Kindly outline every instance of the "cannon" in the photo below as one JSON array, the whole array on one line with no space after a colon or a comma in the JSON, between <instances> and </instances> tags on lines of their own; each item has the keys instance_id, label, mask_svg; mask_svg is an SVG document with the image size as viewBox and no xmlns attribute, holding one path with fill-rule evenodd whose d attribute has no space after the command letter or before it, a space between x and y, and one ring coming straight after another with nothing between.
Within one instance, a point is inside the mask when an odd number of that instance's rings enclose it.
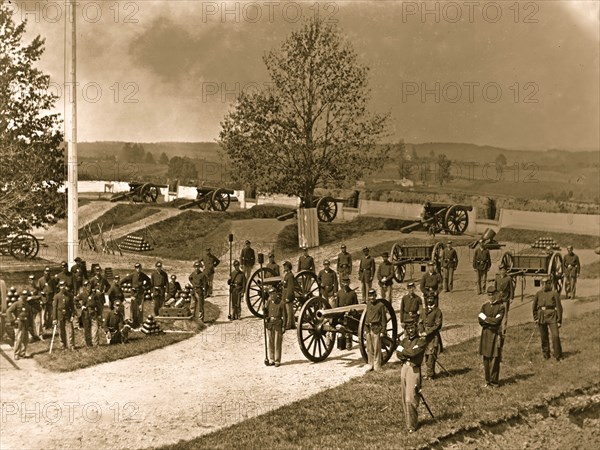
<instances>
[{"instance_id":1,"label":"cannon","mask_svg":"<svg viewBox=\"0 0 600 450\"><path fill-rule=\"evenodd\" d=\"M39 251L40 246L38 238L26 231L5 225L0 227L0 254L5 255L10 255L17 259L22 260L27 258L32 259L36 257Z\"/></svg>"},{"instance_id":2,"label":"cannon","mask_svg":"<svg viewBox=\"0 0 600 450\"><path fill-rule=\"evenodd\" d=\"M322 197L314 197L310 206L306 204L305 200L301 200L301 207L305 208L312 207L317 209L317 217L320 222L332 222L337 215L338 209L337 203L343 203L347 201L346 199L335 198L330 196L324 196ZM298 211L292 211L277 217L277 220L284 221L296 217Z\"/></svg>"},{"instance_id":3,"label":"cannon","mask_svg":"<svg viewBox=\"0 0 600 450\"><path fill-rule=\"evenodd\" d=\"M447 234L456 235L461 235L466 231L469 222L468 211L472 211L472 205L455 204L435 203L428 202L423 205L423 210L420 220L414 222L400 229L401 232L408 233L420 229L424 229L430 234L434 235L442 231Z\"/></svg>"},{"instance_id":4,"label":"cannon","mask_svg":"<svg viewBox=\"0 0 600 450\"><path fill-rule=\"evenodd\" d=\"M160 192L160 188L167 188L167 185L158 185L153 183L129 182L130 192L116 193L111 197L110 201L113 202L124 200L130 200L136 203L156 203Z\"/></svg>"},{"instance_id":5,"label":"cannon","mask_svg":"<svg viewBox=\"0 0 600 450\"><path fill-rule=\"evenodd\" d=\"M195 200L183 204L179 206L180 211L196 206L202 210L213 211L226 211L229 207L232 200L231 197L234 193L234 191L230 189L211 187L196 187L197 195Z\"/></svg>"},{"instance_id":6,"label":"cannon","mask_svg":"<svg viewBox=\"0 0 600 450\"><path fill-rule=\"evenodd\" d=\"M482 235L480 239L477 240L470 243L469 246L471 249L475 249L480 241L483 243L484 248L491 250L498 250L506 245L500 243L495 240L496 232L490 228L487 228Z\"/></svg>"},{"instance_id":7,"label":"cannon","mask_svg":"<svg viewBox=\"0 0 600 450\"><path fill-rule=\"evenodd\" d=\"M361 354L364 361L368 361L366 346L366 327L365 320L367 304L358 304L333 308L323 297L312 297L302 305L297 324L297 337L300 348L305 357L313 362L319 362L325 360L333 349L337 333L351 334L357 337ZM384 299L379 299L385 306L387 311L386 315L387 321L384 334L381 340L382 350L382 364L388 362L396 348L398 335L398 327L396 314L390 302Z\"/></svg>"},{"instance_id":8,"label":"cannon","mask_svg":"<svg viewBox=\"0 0 600 450\"><path fill-rule=\"evenodd\" d=\"M429 262L433 262L436 267L437 272L441 273L442 253L444 248L444 244L440 242L434 244L414 245L404 245L398 242L393 244L390 252L391 258L391 262L393 266L394 280L399 283L402 283L406 274L407 266L414 264L420 264L422 273L426 271L426 266Z\"/></svg>"}]
</instances>

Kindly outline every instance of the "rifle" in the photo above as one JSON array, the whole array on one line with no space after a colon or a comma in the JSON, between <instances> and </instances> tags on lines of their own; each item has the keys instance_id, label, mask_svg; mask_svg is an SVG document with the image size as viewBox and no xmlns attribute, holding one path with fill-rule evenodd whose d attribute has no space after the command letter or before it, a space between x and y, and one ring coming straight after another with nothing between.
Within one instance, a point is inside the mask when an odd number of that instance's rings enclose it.
<instances>
[{"instance_id":1,"label":"rifle","mask_svg":"<svg viewBox=\"0 0 600 450\"><path fill-rule=\"evenodd\" d=\"M432 419L436 419L435 418L422 393L420 388L415 383L415 392L416 394L422 401L430 415L431 415Z\"/></svg>"}]
</instances>

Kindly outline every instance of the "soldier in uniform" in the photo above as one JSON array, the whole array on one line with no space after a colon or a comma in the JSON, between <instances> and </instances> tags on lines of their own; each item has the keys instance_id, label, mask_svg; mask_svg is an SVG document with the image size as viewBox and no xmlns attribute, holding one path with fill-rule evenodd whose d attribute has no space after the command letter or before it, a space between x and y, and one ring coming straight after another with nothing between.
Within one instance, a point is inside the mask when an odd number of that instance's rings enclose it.
<instances>
[{"instance_id":1,"label":"soldier in uniform","mask_svg":"<svg viewBox=\"0 0 600 450\"><path fill-rule=\"evenodd\" d=\"M275 261L275 256L273 252L272 251L269 255L269 261L265 267L269 269L273 272L273 276L279 277L281 275L280 270L280 266Z\"/></svg>"},{"instance_id":2,"label":"soldier in uniform","mask_svg":"<svg viewBox=\"0 0 600 450\"><path fill-rule=\"evenodd\" d=\"M107 293L109 300L110 309L112 310L116 301L124 302L124 294L122 289L120 285L120 275L115 275L112 283Z\"/></svg>"},{"instance_id":3,"label":"soldier in uniform","mask_svg":"<svg viewBox=\"0 0 600 450\"><path fill-rule=\"evenodd\" d=\"M84 281L88 280L88 276L87 271L85 265L83 261L80 257L76 257L74 261L75 263L71 268L71 272L73 276L74 292L75 296L79 293L83 286Z\"/></svg>"},{"instance_id":4,"label":"soldier in uniform","mask_svg":"<svg viewBox=\"0 0 600 450\"><path fill-rule=\"evenodd\" d=\"M62 261L61 266L62 270L55 277L58 282L63 281L65 285L69 292L74 293L74 286L73 275L68 269L68 265L66 261Z\"/></svg>"},{"instance_id":5,"label":"soldier in uniform","mask_svg":"<svg viewBox=\"0 0 600 450\"><path fill-rule=\"evenodd\" d=\"M310 271L315 272L315 265L313 257L309 255L307 246L302 247L303 253L298 260L298 272L306 270Z\"/></svg>"},{"instance_id":6,"label":"soldier in uniform","mask_svg":"<svg viewBox=\"0 0 600 450\"><path fill-rule=\"evenodd\" d=\"M348 275L342 277L341 282L341 289L337 292L335 304L340 307L358 304L358 300L355 289L350 288L350 279ZM338 333L337 346L339 350L352 350L352 333Z\"/></svg>"},{"instance_id":7,"label":"soldier in uniform","mask_svg":"<svg viewBox=\"0 0 600 450\"><path fill-rule=\"evenodd\" d=\"M458 256L456 250L452 246L452 241L448 241L442 252L442 269L443 273L444 285L445 292L451 292L453 289L453 278L454 272L458 266Z\"/></svg>"},{"instance_id":8,"label":"soldier in uniform","mask_svg":"<svg viewBox=\"0 0 600 450\"><path fill-rule=\"evenodd\" d=\"M153 300L154 302L153 307L155 316L159 316L160 309L164 303L166 290L169 280L167 273L162 269L162 262L158 260L155 264L156 270L151 274L150 278L153 289Z\"/></svg>"},{"instance_id":9,"label":"soldier in uniform","mask_svg":"<svg viewBox=\"0 0 600 450\"><path fill-rule=\"evenodd\" d=\"M478 246L474 254L473 263L473 268L477 274L477 286L478 294L483 294L486 290L487 274L491 266L491 259L489 251L484 245L483 241L479 240L478 242Z\"/></svg>"},{"instance_id":10,"label":"soldier in uniform","mask_svg":"<svg viewBox=\"0 0 600 450\"><path fill-rule=\"evenodd\" d=\"M550 359L549 336L548 329L550 329L554 356L558 362L562 357L562 350L559 332L562 322L562 315L563 311L560 296L557 291L552 288L552 281L549 277L542 280L543 285L543 289L537 292L532 305L533 311L533 317L535 322L539 328L543 355L545 359Z\"/></svg>"},{"instance_id":11,"label":"soldier in uniform","mask_svg":"<svg viewBox=\"0 0 600 450\"><path fill-rule=\"evenodd\" d=\"M507 273L506 266L502 263L499 267L499 272L496 276L495 282L495 286L499 299L505 306L505 315L501 326L502 334L505 334L507 327L507 321L510 304L514 296L514 288L512 278Z\"/></svg>"},{"instance_id":12,"label":"soldier in uniform","mask_svg":"<svg viewBox=\"0 0 600 450\"><path fill-rule=\"evenodd\" d=\"M252 274L252 270L256 262L256 255L254 250L251 246L251 242L247 239L245 242L245 247L242 249L239 260L241 264L241 267L244 273L246 282L249 280ZM246 287L244 285L244 290Z\"/></svg>"},{"instance_id":13,"label":"soldier in uniform","mask_svg":"<svg viewBox=\"0 0 600 450\"><path fill-rule=\"evenodd\" d=\"M110 345L128 342L128 335L130 327L125 322L123 314L122 305L120 301L116 301L113 310L112 309L107 317L104 330L106 334L108 344Z\"/></svg>"},{"instance_id":14,"label":"soldier in uniform","mask_svg":"<svg viewBox=\"0 0 600 450\"><path fill-rule=\"evenodd\" d=\"M375 273L375 263L374 259L370 256L368 247L363 247L363 256L360 261L359 270L359 280L361 281L362 293L362 299L363 303L366 302L367 292L372 289L372 283Z\"/></svg>"},{"instance_id":15,"label":"soldier in uniform","mask_svg":"<svg viewBox=\"0 0 600 450\"><path fill-rule=\"evenodd\" d=\"M200 319L200 321L204 322L204 304L208 281L206 274L201 269L201 263L197 260L194 264L195 271L189 275L189 281L192 286L192 295L195 303L190 305L190 308L195 315L195 317Z\"/></svg>"},{"instance_id":16,"label":"soldier in uniform","mask_svg":"<svg viewBox=\"0 0 600 450\"><path fill-rule=\"evenodd\" d=\"M435 376L435 366L437 359L437 355L443 351L443 346L440 332L443 324L443 316L441 311L435 302L435 297L431 296L426 298L426 310L423 322L423 330L419 335L426 338L427 345L425 351L426 372L425 379L433 379Z\"/></svg>"},{"instance_id":17,"label":"soldier in uniform","mask_svg":"<svg viewBox=\"0 0 600 450\"><path fill-rule=\"evenodd\" d=\"M421 292L425 295L429 293L429 291L433 291L435 295L436 300L436 304L438 304L439 296L443 286L443 280L441 275L436 272L434 263L431 260L427 265L428 270L422 277L420 284L420 288Z\"/></svg>"},{"instance_id":18,"label":"soldier in uniform","mask_svg":"<svg viewBox=\"0 0 600 450\"><path fill-rule=\"evenodd\" d=\"M220 264L220 260L211 252L211 248L210 247L206 249L206 254L204 258L206 268L205 270L208 280L207 297L212 296L213 290L213 281L215 273L216 267Z\"/></svg>"},{"instance_id":19,"label":"soldier in uniform","mask_svg":"<svg viewBox=\"0 0 600 450\"><path fill-rule=\"evenodd\" d=\"M42 340L43 342L43 332L42 301L42 297L37 285L34 275L29 275L28 279L30 284L29 288L30 290L27 299L27 301L31 309L31 321L29 325L29 330L33 341Z\"/></svg>"},{"instance_id":20,"label":"soldier in uniform","mask_svg":"<svg viewBox=\"0 0 600 450\"><path fill-rule=\"evenodd\" d=\"M393 272L393 266L389 259L389 253L384 251L382 255L383 261L379 265L377 271L377 277L380 288L382 298L386 299L391 302L392 300Z\"/></svg>"},{"instance_id":21,"label":"soldier in uniform","mask_svg":"<svg viewBox=\"0 0 600 450\"><path fill-rule=\"evenodd\" d=\"M234 269L231 273L228 282L231 291L232 311L232 320L239 320L241 317L241 304L245 286L246 284L245 273L240 268L240 263L236 259L233 263Z\"/></svg>"},{"instance_id":22,"label":"soldier in uniform","mask_svg":"<svg viewBox=\"0 0 600 450\"><path fill-rule=\"evenodd\" d=\"M56 292L56 283L54 279L50 274L50 267L45 267L43 276L38 279L37 286L42 297L42 306L43 328L47 329L52 327L52 311L53 299Z\"/></svg>"},{"instance_id":23,"label":"soldier in uniform","mask_svg":"<svg viewBox=\"0 0 600 450\"><path fill-rule=\"evenodd\" d=\"M490 301L483 304L478 319L482 329L479 352L483 359L485 382L485 387L499 387L499 379L500 365L502 353L503 341L501 326L505 313L505 306L496 294L497 292L495 286L488 286L487 291Z\"/></svg>"},{"instance_id":24,"label":"soldier in uniform","mask_svg":"<svg viewBox=\"0 0 600 450\"><path fill-rule=\"evenodd\" d=\"M98 288L102 294L107 293L110 288L110 284L102 273L102 269L98 266L96 266L95 271L94 277L91 278L89 282L89 287L91 291L95 291Z\"/></svg>"},{"instance_id":25,"label":"soldier in uniform","mask_svg":"<svg viewBox=\"0 0 600 450\"><path fill-rule=\"evenodd\" d=\"M294 287L295 283L294 276L292 272L292 265L288 260L283 263L284 272L283 283L283 292L282 294L285 302L286 312L286 316L287 320L286 322L285 329L294 329L295 327L294 307L293 305L295 298L295 291Z\"/></svg>"},{"instance_id":26,"label":"soldier in uniform","mask_svg":"<svg viewBox=\"0 0 600 450\"><path fill-rule=\"evenodd\" d=\"M54 296L53 307L53 325L58 325L60 332L60 337L63 349L75 350L74 349L75 344L74 339L73 316L74 318L74 303L73 298L67 289L64 281L59 281L59 292Z\"/></svg>"},{"instance_id":27,"label":"soldier in uniform","mask_svg":"<svg viewBox=\"0 0 600 450\"><path fill-rule=\"evenodd\" d=\"M32 311L30 306L27 301L28 291L24 290L19 297L20 298L7 309L7 321L13 325L15 338L13 346L14 352L14 359L27 358L30 356L26 353L29 340L29 326L32 319Z\"/></svg>"},{"instance_id":28,"label":"soldier in uniform","mask_svg":"<svg viewBox=\"0 0 600 450\"><path fill-rule=\"evenodd\" d=\"M409 282L407 285L408 293L402 297L400 307L400 321L403 327L405 323L412 322L420 322L423 315L423 300L415 292L415 286L414 282Z\"/></svg>"},{"instance_id":29,"label":"soldier in uniform","mask_svg":"<svg viewBox=\"0 0 600 450\"><path fill-rule=\"evenodd\" d=\"M281 360L283 333L285 333L285 324L287 321L287 313L285 305L282 301L274 288L269 288L268 298L264 306L265 327L267 331L268 343L269 366L279 367Z\"/></svg>"},{"instance_id":30,"label":"soldier in uniform","mask_svg":"<svg viewBox=\"0 0 600 450\"><path fill-rule=\"evenodd\" d=\"M369 367L367 372L375 370L376 371L381 370L382 364L381 338L385 332L387 323L386 312L385 305L377 299L375 289L369 289L368 295L367 309L365 315L365 328L367 332L367 347L368 363Z\"/></svg>"},{"instance_id":31,"label":"soldier in uniform","mask_svg":"<svg viewBox=\"0 0 600 450\"><path fill-rule=\"evenodd\" d=\"M352 257L350 253L346 249L346 245L342 244L340 248L341 252L338 254L337 261L337 272L340 277L348 276L349 277L352 271Z\"/></svg>"},{"instance_id":32,"label":"soldier in uniform","mask_svg":"<svg viewBox=\"0 0 600 450\"><path fill-rule=\"evenodd\" d=\"M183 291L182 290L181 286L177 279L176 275L172 274L170 278L171 278L171 280L168 285L167 288L167 297L168 299L175 298L179 292Z\"/></svg>"},{"instance_id":33,"label":"soldier in uniform","mask_svg":"<svg viewBox=\"0 0 600 450\"><path fill-rule=\"evenodd\" d=\"M419 336L417 332L418 327L416 322L406 322L405 337L400 341L396 351L396 354L402 365L400 374L401 378L401 388L402 402L405 415L406 425L409 433L415 432L418 426L418 416L417 411L420 399L419 394L421 386L421 367L427 344L426 338Z\"/></svg>"},{"instance_id":34,"label":"soldier in uniform","mask_svg":"<svg viewBox=\"0 0 600 450\"><path fill-rule=\"evenodd\" d=\"M102 323L102 317L104 302L103 295L98 288L85 298L82 307L82 318L85 342L87 347L98 346L100 345L99 331Z\"/></svg>"},{"instance_id":35,"label":"soldier in uniform","mask_svg":"<svg viewBox=\"0 0 600 450\"><path fill-rule=\"evenodd\" d=\"M579 257L573 252L573 248L570 244L567 248L567 253L568 254L564 255L563 262L564 267L563 270L565 277L565 290L567 299L575 299L577 279L579 275L580 271L580 264Z\"/></svg>"},{"instance_id":36,"label":"soldier in uniform","mask_svg":"<svg viewBox=\"0 0 600 450\"><path fill-rule=\"evenodd\" d=\"M335 294L339 289L337 274L334 270L330 268L330 261L326 259L323 263L324 267L319 273L317 278L321 297L325 298L329 303L332 298L335 302ZM334 304L333 302L332 306L335 307Z\"/></svg>"},{"instance_id":37,"label":"soldier in uniform","mask_svg":"<svg viewBox=\"0 0 600 450\"><path fill-rule=\"evenodd\" d=\"M142 267L140 263L136 263L134 267L135 270L133 274L128 274L121 280L120 285L121 286L126 283L131 283L132 295L133 296L130 309L131 311L131 319L133 324L133 328L138 328L141 326L143 319L143 308L144 296L146 287L150 287L151 281L149 277L142 271ZM89 286L93 288L91 281Z\"/></svg>"}]
</instances>

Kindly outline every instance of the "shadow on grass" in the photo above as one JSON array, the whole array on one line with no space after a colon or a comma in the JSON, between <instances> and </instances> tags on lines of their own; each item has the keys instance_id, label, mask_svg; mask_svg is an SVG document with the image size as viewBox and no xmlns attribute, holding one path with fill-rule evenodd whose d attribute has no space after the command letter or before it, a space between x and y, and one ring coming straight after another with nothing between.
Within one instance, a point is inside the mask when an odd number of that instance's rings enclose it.
<instances>
[{"instance_id":1,"label":"shadow on grass","mask_svg":"<svg viewBox=\"0 0 600 450\"><path fill-rule=\"evenodd\" d=\"M435 419L430 416L428 412L425 411L426 416L423 416L423 420L419 420L420 428L428 425L437 425L441 421L450 420L454 420L458 419L463 416L461 412L446 412L440 415L435 415L435 410L432 408L435 408L435 405L431 405L428 401L428 403L432 409L432 413L434 413ZM425 409L424 405L422 409Z\"/></svg>"},{"instance_id":2,"label":"shadow on grass","mask_svg":"<svg viewBox=\"0 0 600 450\"><path fill-rule=\"evenodd\" d=\"M536 374L532 373L523 373L525 374L520 374L514 375L502 380L500 380L500 386L503 386L515 384L520 381L528 379L534 376Z\"/></svg>"},{"instance_id":3,"label":"shadow on grass","mask_svg":"<svg viewBox=\"0 0 600 450\"><path fill-rule=\"evenodd\" d=\"M452 369L448 370L441 369L441 368L438 363L438 371L436 375L436 378L449 378L457 376L463 375L472 371L474 369L470 367L465 367L456 369Z\"/></svg>"}]
</instances>

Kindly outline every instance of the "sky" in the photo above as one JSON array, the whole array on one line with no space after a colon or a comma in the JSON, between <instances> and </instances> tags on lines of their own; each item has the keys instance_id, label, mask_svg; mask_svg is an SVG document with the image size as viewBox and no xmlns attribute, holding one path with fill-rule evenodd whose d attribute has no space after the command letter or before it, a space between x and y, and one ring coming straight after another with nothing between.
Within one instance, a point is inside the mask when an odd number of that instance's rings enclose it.
<instances>
[{"instance_id":1,"label":"sky","mask_svg":"<svg viewBox=\"0 0 600 450\"><path fill-rule=\"evenodd\" d=\"M436 142L461 142L529 150L559 149L574 150L599 150L599 1L429 1L425 2L379 1L296 2L268 1L242 2L202 1L79 1L77 12L78 140L83 141L216 141L221 122L240 91L249 92L270 84L262 59L266 51L277 49L290 33L316 14L337 27L356 49L361 63L370 67L371 112L390 113L390 141L401 139L413 143ZM61 97L56 110L63 112L64 86L64 20L67 16L62 0L17 2L10 4L16 21L28 18L27 39L39 34L46 39L46 50L38 67L51 76L51 89Z\"/></svg>"}]
</instances>

